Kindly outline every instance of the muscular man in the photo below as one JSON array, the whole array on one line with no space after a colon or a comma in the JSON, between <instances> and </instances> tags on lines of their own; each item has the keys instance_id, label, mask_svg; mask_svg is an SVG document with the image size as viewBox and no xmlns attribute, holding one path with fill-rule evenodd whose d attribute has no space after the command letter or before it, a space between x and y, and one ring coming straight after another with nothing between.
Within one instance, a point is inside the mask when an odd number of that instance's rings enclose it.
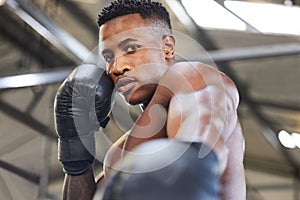
<instances>
[{"instance_id":1,"label":"muscular man","mask_svg":"<svg viewBox=\"0 0 300 200\"><path fill-rule=\"evenodd\" d=\"M142 143L159 138L167 138L178 141L189 142L193 147L197 146L198 157L205 157L211 153L217 156L217 161L212 163L218 170L218 175L221 185L220 198L226 200L238 200L245 199L245 183L243 163L243 138L236 110L239 102L237 89L234 84L226 75L212 67L199 62L176 62L174 57L175 47L175 38L172 33L168 11L159 3L148 0L117 0L102 10L98 19L101 55L106 60L106 68L115 86L116 90L122 94L127 102L132 105L143 104L145 108L130 131L118 140L111 148L107 154L104 165L106 178L102 172L95 181L91 165L92 159L85 159L85 164L81 166L82 160L71 159L72 162L62 162L67 173L64 186L64 199L91 199L95 193L96 185L110 178L115 172L116 163ZM61 138L65 138L64 130L57 130ZM195 161L200 166L207 161L199 159ZM103 122L105 117L108 113L104 112L99 122ZM106 93L99 94L105 98ZM195 165L193 160L189 165ZM81 169L77 170L79 162ZM67 145L71 146L68 138ZM80 173L73 173L74 169ZM194 176L199 176L196 171Z\"/></svg>"}]
</instances>

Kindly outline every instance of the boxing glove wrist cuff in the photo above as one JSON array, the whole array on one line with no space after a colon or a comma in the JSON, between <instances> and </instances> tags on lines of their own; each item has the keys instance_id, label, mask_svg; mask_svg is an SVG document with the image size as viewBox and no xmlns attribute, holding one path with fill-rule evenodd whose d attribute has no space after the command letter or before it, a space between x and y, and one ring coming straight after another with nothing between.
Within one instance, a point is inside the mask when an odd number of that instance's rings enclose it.
<instances>
[{"instance_id":1,"label":"boxing glove wrist cuff","mask_svg":"<svg viewBox=\"0 0 300 200\"><path fill-rule=\"evenodd\" d=\"M78 175L83 173L87 170L89 165L93 162L95 153L95 144L94 133L92 133L87 135L69 138L59 138L58 141L58 157L59 159L62 163L64 167L64 171L69 174L74 175Z\"/></svg>"},{"instance_id":2,"label":"boxing glove wrist cuff","mask_svg":"<svg viewBox=\"0 0 300 200\"><path fill-rule=\"evenodd\" d=\"M84 174L88 169L91 164L89 161L73 161L71 162L62 162L63 167L63 171L69 175L76 176L78 176Z\"/></svg>"}]
</instances>

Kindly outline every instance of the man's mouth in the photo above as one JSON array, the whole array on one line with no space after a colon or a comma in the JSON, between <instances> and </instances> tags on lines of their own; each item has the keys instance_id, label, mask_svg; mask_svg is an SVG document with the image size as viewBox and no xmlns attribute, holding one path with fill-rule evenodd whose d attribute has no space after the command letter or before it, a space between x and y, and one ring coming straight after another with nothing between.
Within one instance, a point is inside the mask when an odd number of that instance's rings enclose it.
<instances>
[{"instance_id":1,"label":"man's mouth","mask_svg":"<svg viewBox=\"0 0 300 200\"><path fill-rule=\"evenodd\" d=\"M132 89L135 83L135 79L134 78L124 77L122 78L121 78L117 81L116 85L116 89L119 90L117 91L123 94L128 92L128 91Z\"/></svg>"}]
</instances>

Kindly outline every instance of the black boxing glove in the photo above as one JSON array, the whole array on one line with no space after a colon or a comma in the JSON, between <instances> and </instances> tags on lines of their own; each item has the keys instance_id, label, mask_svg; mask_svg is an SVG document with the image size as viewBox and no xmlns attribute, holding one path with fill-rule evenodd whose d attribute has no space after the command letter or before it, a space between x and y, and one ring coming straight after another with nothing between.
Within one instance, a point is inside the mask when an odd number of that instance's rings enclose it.
<instances>
[{"instance_id":1,"label":"black boxing glove","mask_svg":"<svg viewBox=\"0 0 300 200\"><path fill-rule=\"evenodd\" d=\"M95 153L95 141L94 134L100 127L105 127L109 119L108 116L111 111L114 98L114 85L111 79L105 70L93 65L85 64L77 67L66 79L59 88L55 98L54 108L55 114L55 128L58 135L58 158L61 162L66 173L70 175L81 175L88 169L90 164L93 162Z\"/></svg>"}]
</instances>

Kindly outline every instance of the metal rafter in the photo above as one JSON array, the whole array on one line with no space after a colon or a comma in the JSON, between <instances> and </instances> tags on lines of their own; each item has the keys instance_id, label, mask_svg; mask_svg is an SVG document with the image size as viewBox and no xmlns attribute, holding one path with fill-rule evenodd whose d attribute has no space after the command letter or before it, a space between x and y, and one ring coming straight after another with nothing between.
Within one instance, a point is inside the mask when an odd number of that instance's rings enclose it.
<instances>
[{"instance_id":1,"label":"metal rafter","mask_svg":"<svg viewBox=\"0 0 300 200\"><path fill-rule=\"evenodd\" d=\"M98 39L98 31L99 31L96 20L96 17L92 19L92 18L87 15L86 12L81 9L78 5L78 4L73 1L65 0L60 0L59 3L61 5L75 18L76 18L76 20L90 32L91 32L94 37L94 40L97 41Z\"/></svg>"},{"instance_id":2,"label":"metal rafter","mask_svg":"<svg viewBox=\"0 0 300 200\"><path fill-rule=\"evenodd\" d=\"M64 65L70 65L74 63L64 56L53 49L49 47L49 46L46 42L42 42L40 36L32 31L28 29L26 29L23 22L15 17L5 6L0 6L0 22L1 26L0 33L3 37L15 45L23 51L27 53L41 64L47 67L50 67ZM19 33L22 29L22 34Z\"/></svg>"},{"instance_id":3,"label":"metal rafter","mask_svg":"<svg viewBox=\"0 0 300 200\"><path fill-rule=\"evenodd\" d=\"M242 48L228 49L208 51L209 59L207 55L203 56L199 55L199 60L205 62L205 58L217 62L224 62L240 60L249 60L253 59L273 57L284 56L296 55L300 54L300 44L296 43L287 43L289 44L271 45L265 45L254 47L246 47ZM59 82L63 81L70 72L71 72L72 68L70 66L69 68L58 70L54 70L50 72L46 72L20 75L4 77L0 78L0 89L10 89L14 88L34 86L46 84L50 84ZM284 108L289 109L294 109L294 106L283 105L270 102L268 104L266 101L258 100L257 101L258 104ZM300 109L298 106L296 110ZM36 81L32 81L33 78Z\"/></svg>"},{"instance_id":4,"label":"metal rafter","mask_svg":"<svg viewBox=\"0 0 300 200\"><path fill-rule=\"evenodd\" d=\"M268 107L276 108L292 111L300 112L300 104L298 103L282 103L276 102L273 100L266 100L256 99L258 100L253 100L253 101L256 105Z\"/></svg>"},{"instance_id":5,"label":"metal rafter","mask_svg":"<svg viewBox=\"0 0 300 200\"><path fill-rule=\"evenodd\" d=\"M246 27L246 30L253 32L257 32L258 33L259 31L249 23L245 20L236 14L226 7L224 3L226 1L224 0L213 0L216 2L225 9L240 20L245 23Z\"/></svg>"},{"instance_id":6,"label":"metal rafter","mask_svg":"<svg viewBox=\"0 0 300 200\"><path fill-rule=\"evenodd\" d=\"M68 68L46 72L27 74L17 75L4 77L0 78L0 90L9 89L37 86L41 85L52 84L61 82L72 72L73 68L70 67Z\"/></svg>"},{"instance_id":7,"label":"metal rafter","mask_svg":"<svg viewBox=\"0 0 300 200\"><path fill-rule=\"evenodd\" d=\"M38 184L39 182L39 177L38 175L28 171L20 168L14 165L2 160L0 160L0 168L2 168L21 177L28 181L29 181L33 183Z\"/></svg>"},{"instance_id":8,"label":"metal rafter","mask_svg":"<svg viewBox=\"0 0 300 200\"><path fill-rule=\"evenodd\" d=\"M95 62L95 58L87 48L78 41L71 35L58 25L46 15L38 9L33 9L29 4L22 0L9 0L6 4L11 11L22 20L31 27L55 47L61 51L67 57L77 64L80 64L88 59L88 62Z\"/></svg>"},{"instance_id":9,"label":"metal rafter","mask_svg":"<svg viewBox=\"0 0 300 200\"><path fill-rule=\"evenodd\" d=\"M42 124L42 123L35 119L30 115L29 115L10 105L2 100L0 100L0 110L9 116L13 117L13 118L22 123L25 125L29 126L29 127L43 135L53 140L56 140L57 138L56 134L46 125Z\"/></svg>"},{"instance_id":10,"label":"metal rafter","mask_svg":"<svg viewBox=\"0 0 300 200\"><path fill-rule=\"evenodd\" d=\"M35 91L35 88L31 88L33 93L33 96L30 102L27 106L25 112L25 113L30 114L35 108L42 99L42 98L44 95L46 91L47 86L43 85L38 91Z\"/></svg>"}]
</instances>

